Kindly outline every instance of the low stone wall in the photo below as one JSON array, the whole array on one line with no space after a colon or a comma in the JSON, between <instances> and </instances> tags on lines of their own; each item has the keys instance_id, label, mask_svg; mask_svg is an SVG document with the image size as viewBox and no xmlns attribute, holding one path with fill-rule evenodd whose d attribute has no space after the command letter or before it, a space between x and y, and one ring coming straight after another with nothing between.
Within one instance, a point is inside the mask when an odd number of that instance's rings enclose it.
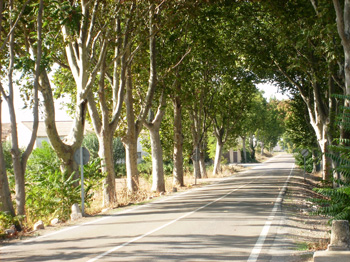
<instances>
[{"instance_id":1,"label":"low stone wall","mask_svg":"<svg viewBox=\"0 0 350 262\"><path fill-rule=\"evenodd\" d=\"M315 252L314 257L314 262L350 262L350 237L349 222L346 220L334 220L332 223L331 241L326 251L321 251Z\"/></svg>"}]
</instances>

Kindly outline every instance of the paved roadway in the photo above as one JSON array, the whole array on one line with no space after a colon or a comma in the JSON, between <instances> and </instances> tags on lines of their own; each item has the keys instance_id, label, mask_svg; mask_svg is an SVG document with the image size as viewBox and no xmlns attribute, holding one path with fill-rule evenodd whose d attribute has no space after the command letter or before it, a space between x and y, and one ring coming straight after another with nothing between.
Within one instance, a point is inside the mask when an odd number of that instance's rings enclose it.
<instances>
[{"instance_id":1,"label":"paved roadway","mask_svg":"<svg viewBox=\"0 0 350 262\"><path fill-rule=\"evenodd\" d=\"M250 262L259 261L273 261L276 253L276 234L281 218L280 204L286 182L293 173L294 160L291 155L282 154L261 165L255 166L249 170L211 185L175 194L145 205L127 209L124 211L92 220L87 223L67 228L41 237L17 244L0 247L0 261L109 261L246 261Z\"/></svg>"}]
</instances>

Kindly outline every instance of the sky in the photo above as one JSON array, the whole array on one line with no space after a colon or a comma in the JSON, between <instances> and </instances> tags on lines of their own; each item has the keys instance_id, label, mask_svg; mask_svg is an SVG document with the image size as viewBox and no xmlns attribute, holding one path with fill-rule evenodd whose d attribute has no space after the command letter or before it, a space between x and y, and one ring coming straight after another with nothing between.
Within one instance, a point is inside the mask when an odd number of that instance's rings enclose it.
<instances>
[{"instance_id":1,"label":"sky","mask_svg":"<svg viewBox=\"0 0 350 262\"><path fill-rule=\"evenodd\" d=\"M17 122L26 121L33 121L32 111L29 109L23 109L24 105L19 96L19 94L15 92L15 102L16 116ZM258 87L259 89L264 91L264 96L268 101L271 97L275 97L280 100L288 99L288 96L278 93L278 89L277 87L267 83L263 84L259 84ZM60 101L55 101L56 121L62 121L71 119L61 107ZM2 123L9 123L10 120L7 103L3 98L2 107ZM41 112L40 120L43 120L43 116Z\"/></svg>"},{"instance_id":2,"label":"sky","mask_svg":"<svg viewBox=\"0 0 350 262\"><path fill-rule=\"evenodd\" d=\"M17 123L23 121L32 121L33 119L33 114L31 109L23 109L24 105L24 104L19 96L18 91L19 90L15 90L14 102L15 106L16 116ZM65 111L66 110L62 109L61 102L60 100L55 100L56 121L62 121L69 120L71 119ZM2 98L2 104L1 102L2 110L2 123L9 123L10 119L7 102ZM43 117L43 112L39 112L39 116L40 120L44 120Z\"/></svg>"},{"instance_id":3,"label":"sky","mask_svg":"<svg viewBox=\"0 0 350 262\"><path fill-rule=\"evenodd\" d=\"M283 95L278 89L279 88L271 84L267 83L262 83L264 84L258 84L257 86L260 90L264 91L264 97L268 100L274 97L279 100L289 99L287 95Z\"/></svg>"}]
</instances>

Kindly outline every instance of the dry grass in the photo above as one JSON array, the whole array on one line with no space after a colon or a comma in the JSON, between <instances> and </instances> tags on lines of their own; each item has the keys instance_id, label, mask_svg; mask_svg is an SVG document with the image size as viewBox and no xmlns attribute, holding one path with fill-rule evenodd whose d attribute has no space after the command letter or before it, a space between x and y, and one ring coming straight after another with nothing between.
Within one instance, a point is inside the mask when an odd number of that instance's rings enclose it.
<instances>
[{"instance_id":1,"label":"dry grass","mask_svg":"<svg viewBox=\"0 0 350 262\"><path fill-rule=\"evenodd\" d=\"M244 167L239 165L232 164L230 165L224 165L222 168L222 172L216 175L212 175L212 167L207 167L207 172L208 178L199 178L195 179L192 173L188 172L184 173L184 182L185 186L181 187L175 186L173 184L173 176L165 176L165 192L151 192L151 180L148 180L142 177L139 177L139 189L137 192L133 193L130 192L127 187L127 182L126 178L120 178L116 179L117 205L109 208L114 208L126 206L133 204L141 203L163 195L171 194L176 187L176 191L184 191L195 187L199 187L212 182L216 179L231 176L235 173L239 172L245 169ZM103 197L102 188L94 192L93 200L87 208L86 206L85 212L90 215L94 215L104 211L102 207L103 201Z\"/></svg>"}]
</instances>

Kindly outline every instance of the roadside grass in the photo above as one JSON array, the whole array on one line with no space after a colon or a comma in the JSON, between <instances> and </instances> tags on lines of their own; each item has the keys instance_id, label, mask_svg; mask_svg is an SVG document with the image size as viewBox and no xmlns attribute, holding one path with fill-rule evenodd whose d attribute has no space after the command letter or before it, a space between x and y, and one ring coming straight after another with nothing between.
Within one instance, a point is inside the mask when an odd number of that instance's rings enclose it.
<instances>
[{"instance_id":1,"label":"roadside grass","mask_svg":"<svg viewBox=\"0 0 350 262\"><path fill-rule=\"evenodd\" d=\"M312 251L323 250L327 249L328 244L328 240L324 239L319 239L318 241L314 242L298 242L296 243L296 247L295 249L299 251Z\"/></svg>"},{"instance_id":2,"label":"roadside grass","mask_svg":"<svg viewBox=\"0 0 350 262\"><path fill-rule=\"evenodd\" d=\"M165 192L160 193L151 191L152 181L151 175L148 176L140 175L139 180L139 190L131 194L127 188L127 182L126 177L116 178L117 205L111 206L107 208L103 207L103 190L102 185L93 189L93 195L89 202L85 202L85 215L88 217L103 214L109 210L132 205L140 205L152 201L152 199L177 192L185 191L193 188L200 187L210 184L216 179L231 176L238 172L249 169L238 164L231 164L227 165L222 165L222 170L219 174L213 175L213 165L208 165L206 169L208 178L199 178L195 179L191 171L186 171L184 174L184 187L174 186L173 183L173 179L172 175L165 175ZM36 233L32 230L33 226L36 221L27 216L24 222L24 230L19 234L14 237L18 238L24 235L32 235ZM53 219L55 214L50 214L50 216L42 218L46 226L50 225L51 219ZM68 220L59 221L58 227L62 226L66 223L75 223ZM9 227L8 225L0 225L0 233ZM0 238L7 238L10 236L0 236ZM261 157L259 161L263 161Z\"/></svg>"},{"instance_id":3,"label":"roadside grass","mask_svg":"<svg viewBox=\"0 0 350 262\"><path fill-rule=\"evenodd\" d=\"M116 179L117 199L117 205L106 209L102 207L103 201L103 192L102 187L94 191L94 196L91 203L85 208L86 215L92 216L108 210L131 205L135 205L151 201L153 199L165 195L172 194L176 187L176 191L183 191L210 184L212 179L222 178L230 176L238 172L245 170L246 168L237 164L233 164L229 165L223 165L221 173L214 175L212 174L213 166L207 166L207 172L208 178L199 178L195 179L192 172L184 172L184 187L173 186L173 176L165 176L165 192L157 193L159 192L152 192L151 188L152 184L152 180L143 176L139 176L139 191L132 193L128 190L126 177L118 178Z\"/></svg>"},{"instance_id":4,"label":"roadside grass","mask_svg":"<svg viewBox=\"0 0 350 262\"><path fill-rule=\"evenodd\" d=\"M305 251L309 250L309 243L305 242L298 242L296 243L296 247L295 249L299 251Z\"/></svg>"}]
</instances>

